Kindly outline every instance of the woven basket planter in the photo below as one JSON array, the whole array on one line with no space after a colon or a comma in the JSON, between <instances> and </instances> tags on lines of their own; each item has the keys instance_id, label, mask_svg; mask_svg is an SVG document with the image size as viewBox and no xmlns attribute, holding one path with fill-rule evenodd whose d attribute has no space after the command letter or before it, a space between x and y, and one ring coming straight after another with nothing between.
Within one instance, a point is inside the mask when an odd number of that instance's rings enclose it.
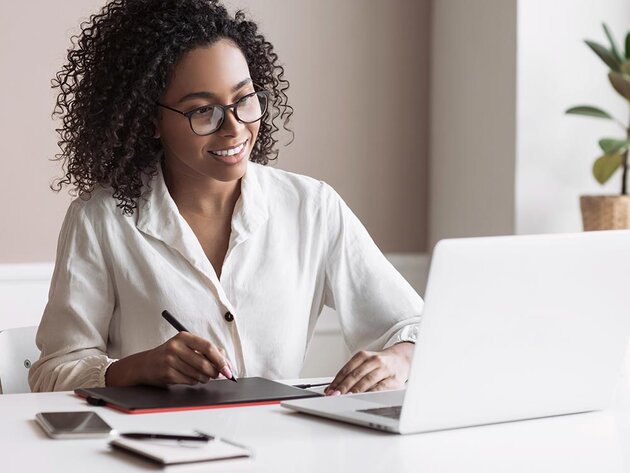
<instances>
[{"instance_id":1,"label":"woven basket planter","mask_svg":"<svg viewBox=\"0 0 630 473\"><path fill-rule=\"evenodd\" d=\"M583 223L584 231L603 230L630 229L630 195L616 195L612 196L598 195L593 196L581 196L580 201Z\"/></svg>"}]
</instances>

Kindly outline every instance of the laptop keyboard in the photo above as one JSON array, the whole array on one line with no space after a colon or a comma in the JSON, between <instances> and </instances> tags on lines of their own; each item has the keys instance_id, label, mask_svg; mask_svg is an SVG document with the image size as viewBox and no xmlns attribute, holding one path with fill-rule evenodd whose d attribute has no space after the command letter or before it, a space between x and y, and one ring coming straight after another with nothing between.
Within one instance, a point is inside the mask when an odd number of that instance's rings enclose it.
<instances>
[{"instance_id":1,"label":"laptop keyboard","mask_svg":"<svg viewBox=\"0 0 630 473\"><path fill-rule=\"evenodd\" d=\"M382 416L394 419L399 419L400 417L402 406L398 405L399 406L392 406L376 408L371 408L367 409L357 410L359 412Z\"/></svg>"}]
</instances>

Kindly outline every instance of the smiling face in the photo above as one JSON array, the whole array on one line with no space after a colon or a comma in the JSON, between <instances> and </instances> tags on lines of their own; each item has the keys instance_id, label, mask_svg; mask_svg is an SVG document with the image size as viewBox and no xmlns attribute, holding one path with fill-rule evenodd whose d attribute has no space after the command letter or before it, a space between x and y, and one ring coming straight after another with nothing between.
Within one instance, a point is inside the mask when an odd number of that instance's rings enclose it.
<instances>
[{"instance_id":1,"label":"smiling face","mask_svg":"<svg viewBox=\"0 0 630 473\"><path fill-rule=\"evenodd\" d=\"M259 131L260 121L248 124L237 121L232 109L227 111L220 129L210 135L198 136L191 128L188 118L174 111L161 107L156 123L156 137L160 138L163 147L167 172L194 179L210 178L224 182L238 180L244 175L249 157ZM218 104L225 105L232 104L254 91L246 59L238 47L231 41L222 39L212 45L197 48L185 53L175 66L171 81L160 100L162 104L185 113L209 105Z\"/></svg>"}]
</instances>

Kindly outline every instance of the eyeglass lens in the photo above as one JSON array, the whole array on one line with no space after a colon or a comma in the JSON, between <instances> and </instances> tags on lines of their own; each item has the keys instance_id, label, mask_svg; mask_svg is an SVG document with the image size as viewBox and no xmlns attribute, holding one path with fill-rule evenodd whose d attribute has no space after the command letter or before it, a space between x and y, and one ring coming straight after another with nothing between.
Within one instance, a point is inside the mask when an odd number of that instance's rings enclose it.
<instances>
[{"instance_id":1,"label":"eyeglass lens","mask_svg":"<svg viewBox=\"0 0 630 473\"><path fill-rule=\"evenodd\" d=\"M208 106L200 109L190 116L191 127L196 134L205 135L215 132L221 125L223 121L225 112L223 108L216 106ZM260 92L244 97L235 104L234 110L237 118L244 123L251 123L260 119L264 114L267 108L268 97L265 93Z\"/></svg>"}]
</instances>

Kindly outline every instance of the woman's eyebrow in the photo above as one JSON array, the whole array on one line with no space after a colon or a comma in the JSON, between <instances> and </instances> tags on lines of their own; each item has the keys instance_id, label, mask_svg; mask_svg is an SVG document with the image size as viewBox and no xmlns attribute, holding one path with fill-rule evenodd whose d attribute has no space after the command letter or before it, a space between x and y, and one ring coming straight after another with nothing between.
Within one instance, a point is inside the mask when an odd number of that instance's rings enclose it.
<instances>
[{"instance_id":1,"label":"woman's eyebrow","mask_svg":"<svg viewBox=\"0 0 630 473\"><path fill-rule=\"evenodd\" d=\"M199 98L210 99L216 97L216 93L205 91L198 92L194 92L187 94L180 99L177 103L180 103L190 99ZM241 81L232 88L232 92L236 92L244 86L252 82L252 78L246 78Z\"/></svg>"}]
</instances>

